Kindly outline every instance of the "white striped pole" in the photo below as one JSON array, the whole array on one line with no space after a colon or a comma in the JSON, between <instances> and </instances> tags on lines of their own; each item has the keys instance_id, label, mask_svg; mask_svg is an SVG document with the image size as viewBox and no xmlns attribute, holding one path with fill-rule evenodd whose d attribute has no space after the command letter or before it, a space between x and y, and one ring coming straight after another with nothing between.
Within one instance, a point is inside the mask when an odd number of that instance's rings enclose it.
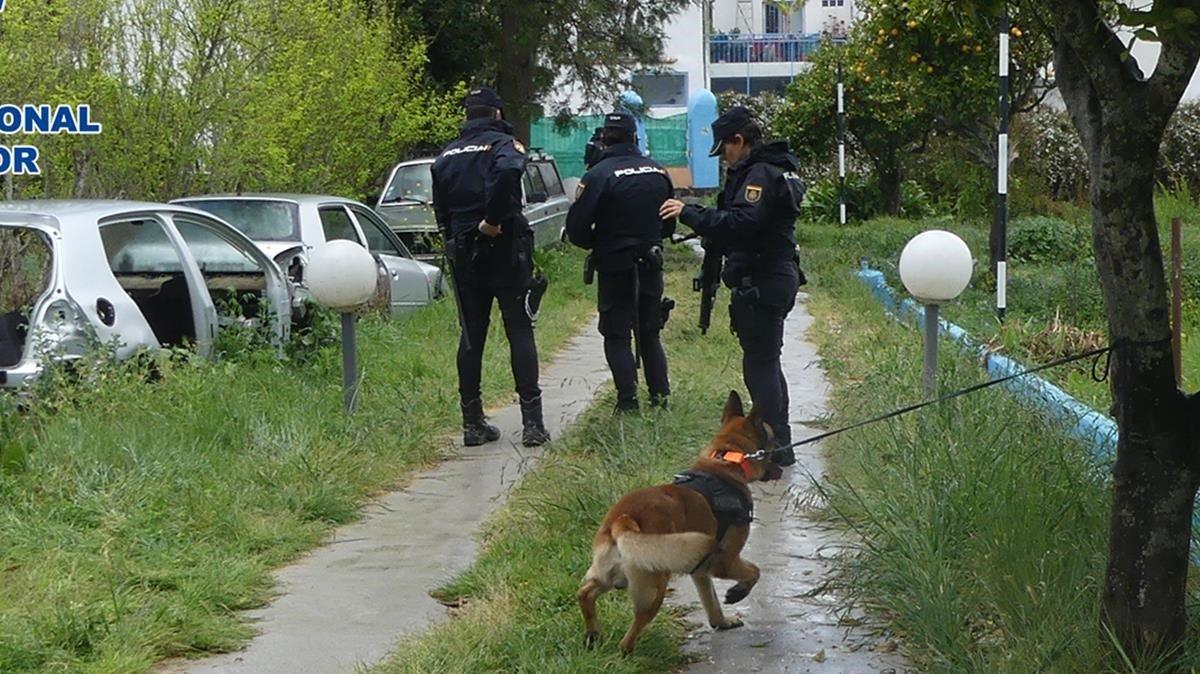
<instances>
[{"instance_id":1,"label":"white striped pole","mask_svg":"<svg viewBox=\"0 0 1200 674\"><path fill-rule=\"evenodd\" d=\"M998 320L1004 321L1007 305L1007 229L1009 216L1008 205L1009 113L1010 84L1009 80L1010 58L1010 22L1006 2L999 21L999 103L1000 119L998 135L996 225L998 236L996 259L997 263L996 274L997 290L996 303Z\"/></svg>"},{"instance_id":2,"label":"white striped pole","mask_svg":"<svg viewBox=\"0 0 1200 674\"><path fill-rule=\"evenodd\" d=\"M839 53L837 72L837 130L838 152L838 167L840 184L839 189L839 221L841 225L845 225L847 221L847 213L845 197L846 173L846 163L845 140L846 131L845 120L845 102L842 59Z\"/></svg>"}]
</instances>

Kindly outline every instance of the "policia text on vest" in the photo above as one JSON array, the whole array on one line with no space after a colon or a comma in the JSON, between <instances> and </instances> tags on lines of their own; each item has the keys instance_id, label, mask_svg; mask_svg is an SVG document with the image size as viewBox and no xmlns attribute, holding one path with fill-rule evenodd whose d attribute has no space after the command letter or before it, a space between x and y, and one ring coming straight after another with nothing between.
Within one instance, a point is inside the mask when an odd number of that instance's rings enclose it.
<instances>
[{"instance_id":1,"label":"policia text on vest","mask_svg":"<svg viewBox=\"0 0 1200 674\"><path fill-rule=\"evenodd\" d=\"M670 392L667 358L659 335L674 303L664 297L662 240L673 235L676 221L659 217L660 204L674 195L674 187L664 167L641 153L636 143L636 121L626 112L607 114L603 130L604 146L595 164L582 178L567 219L566 230L570 242L591 252L585 267L585 282L598 275L599 332L604 336L604 351L618 393L617 412L635 412L639 407L637 372L643 369L651 406L665 406Z\"/></svg>"}]
</instances>

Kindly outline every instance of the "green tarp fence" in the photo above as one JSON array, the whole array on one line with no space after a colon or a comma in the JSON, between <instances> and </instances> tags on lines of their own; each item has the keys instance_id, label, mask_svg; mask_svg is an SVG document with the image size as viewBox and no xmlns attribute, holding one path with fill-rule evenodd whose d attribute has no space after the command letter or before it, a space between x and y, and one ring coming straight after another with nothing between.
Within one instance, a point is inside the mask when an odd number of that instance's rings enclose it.
<instances>
[{"instance_id":1,"label":"green tarp fence","mask_svg":"<svg viewBox=\"0 0 1200 674\"><path fill-rule=\"evenodd\" d=\"M575 117L569 126L561 130L556 128L554 118L543 118L535 121L531 128L532 147L541 149L555 158L562 177L581 177L584 172L584 149L595 128L603 123L603 115ZM649 152L654 159L667 166L687 166L687 114L681 114L661 119L644 118Z\"/></svg>"}]
</instances>

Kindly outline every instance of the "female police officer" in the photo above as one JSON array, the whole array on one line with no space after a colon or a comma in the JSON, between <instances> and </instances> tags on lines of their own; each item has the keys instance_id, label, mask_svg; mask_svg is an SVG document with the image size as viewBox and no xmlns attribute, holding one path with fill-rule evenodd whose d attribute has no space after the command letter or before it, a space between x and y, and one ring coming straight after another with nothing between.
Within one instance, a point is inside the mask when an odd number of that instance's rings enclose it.
<instances>
[{"instance_id":1,"label":"female police officer","mask_svg":"<svg viewBox=\"0 0 1200 674\"><path fill-rule=\"evenodd\" d=\"M794 227L805 189L797 173L798 163L784 142L764 143L762 131L748 109L737 105L712 123L714 144L709 156L722 155L728 167L724 186L715 209L689 205L673 199L664 202L659 213L663 219L677 218L724 252L723 281L733 292L730 307L731 325L743 349L743 378L756 407L761 407L779 445L790 444L788 388L780 362L785 318L793 307L799 286L803 283L795 248ZM795 462L790 448L776 454L776 462L786 466Z\"/></svg>"}]
</instances>

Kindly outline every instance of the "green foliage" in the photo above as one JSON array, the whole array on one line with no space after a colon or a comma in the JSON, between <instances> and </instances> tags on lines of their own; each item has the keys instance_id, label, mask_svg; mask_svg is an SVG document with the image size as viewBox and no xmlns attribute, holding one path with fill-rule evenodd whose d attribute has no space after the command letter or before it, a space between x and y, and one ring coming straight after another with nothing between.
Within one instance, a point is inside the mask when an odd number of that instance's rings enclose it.
<instances>
[{"instance_id":1,"label":"green foliage","mask_svg":"<svg viewBox=\"0 0 1200 674\"><path fill-rule=\"evenodd\" d=\"M23 197L124 197L160 200L187 194L241 189L328 192L357 197L368 194L400 152L422 141L443 139L452 133L458 113L453 98L426 85L423 43L406 36L403 49L392 49L393 28L385 18L369 18L354 0L319 2L251 0L98 0L94 2L12 3L0 18L0 89L18 101L92 104L94 119L105 125L102 135L16 138L42 147L44 177L16 179L16 192Z\"/></svg>"},{"instance_id":2,"label":"green foliage","mask_svg":"<svg viewBox=\"0 0 1200 674\"><path fill-rule=\"evenodd\" d=\"M869 220L886 214L887 206L883 193L876 178L854 173L847 175L845 190L847 209L847 220L851 222ZM829 224L838 223L840 216L840 179L836 176L826 176L811 185L806 193L803 216L809 220ZM917 182L906 181L901 184L901 198L898 216L904 218L922 218L933 214L929 196Z\"/></svg>"},{"instance_id":3,"label":"green foliage","mask_svg":"<svg viewBox=\"0 0 1200 674\"><path fill-rule=\"evenodd\" d=\"M1058 218L1039 216L1017 218L1011 223L1008 238L1009 253L1012 259L1038 263L1051 263L1070 262L1090 256L1090 238L1087 231Z\"/></svg>"},{"instance_id":4,"label":"green foliage","mask_svg":"<svg viewBox=\"0 0 1200 674\"><path fill-rule=\"evenodd\" d=\"M1045 107L1039 109L1019 122L1013 129L1014 150L1019 153L1018 161L1025 163L1042 186L1048 196L1054 199L1075 201L1087 194L1089 168L1087 154L1069 115L1065 112Z\"/></svg>"},{"instance_id":5,"label":"green foliage","mask_svg":"<svg viewBox=\"0 0 1200 674\"><path fill-rule=\"evenodd\" d=\"M1186 188L1192 194L1200 194L1200 103L1192 102L1181 106L1176 110L1171 122L1166 131L1160 151L1160 182L1174 188Z\"/></svg>"},{"instance_id":6,"label":"green foliage","mask_svg":"<svg viewBox=\"0 0 1200 674\"><path fill-rule=\"evenodd\" d=\"M341 411L341 359L338 349L319 346L305 362L280 362L273 353L216 362L165 353L151 362L75 366L73 377L61 378L54 398L38 394L18 416L0 396L0 576L0 670L6 674L42 672L140 672L163 658L237 648L254 630L236 612L265 604L272 597L272 570L326 539L331 526L353 519L361 502L438 457L439 439L459 425L454 356L457 321L452 303L441 302L401 323L368 316L360 324L360 361L364 371L357 414L346 418ZM540 355L548 359L594 314L594 298L579 278L580 254L559 250L544 261L554 283L544 302L538 328ZM494 320L484 367L485 397L489 405L509 400L512 383L500 320Z\"/></svg>"}]
</instances>

